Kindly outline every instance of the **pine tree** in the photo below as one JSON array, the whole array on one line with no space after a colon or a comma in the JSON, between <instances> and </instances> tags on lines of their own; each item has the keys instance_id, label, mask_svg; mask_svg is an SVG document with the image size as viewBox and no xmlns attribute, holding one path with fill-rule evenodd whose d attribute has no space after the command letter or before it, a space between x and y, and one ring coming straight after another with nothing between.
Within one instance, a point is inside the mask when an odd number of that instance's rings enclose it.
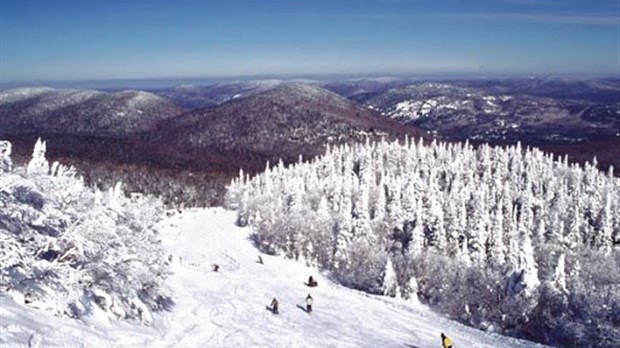
<instances>
[{"instance_id":1,"label":"pine tree","mask_svg":"<svg viewBox=\"0 0 620 348\"><path fill-rule=\"evenodd\" d=\"M49 164L45 156L46 152L46 143L39 138L35 144L33 152L32 157L27 167L27 172L29 176L45 174L49 174Z\"/></svg>"},{"instance_id":2,"label":"pine tree","mask_svg":"<svg viewBox=\"0 0 620 348\"><path fill-rule=\"evenodd\" d=\"M470 320L476 325L486 320L500 330L517 330L521 327L538 324L561 331L567 317L559 316L552 320L542 314L554 312L548 307L558 303L550 290L568 288L568 305L573 310L591 314L589 297L605 298L608 287L600 279L615 279L613 275L600 276L596 273L614 268L615 243L620 242L620 183L612 176L599 174L591 164L584 168L567 162L566 156L560 162L540 151L519 146L474 148L471 144L412 143L381 142L331 147L326 154L308 162L294 164L286 168L282 163L251 179L244 175L230 183L229 197L236 199L240 217L246 217L253 227L259 247L277 252L289 250L294 245L308 262L330 270L336 279L348 286L377 293L385 293L388 251L392 269L405 298L419 292L422 298L445 310L469 306L471 314L461 319ZM597 314L576 319L606 327L606 316ZM590 262L580 276L575 267L586 259ZM537 313L551 321L537 322L531 316ZM477 291L468 291L461 286L470 282ZM291 225L296 225L294 236L284 232ZM289 202L300 201L300 209L293 209ZM563 266L567 269L565 282L561 275ZM294 188L300 188L301 195L291 193ZM553 258L563 254L566 261Z\"/></svg>"},{"instance_id":3,"label":"pine tree","mask_svg":"<svg viewBox=\"0 0 620 348\"><path fill-rule=\"evenodd\" d=\"M555 270L551 279L552 288L559 293L563 294L567 294L568 290L567 289L566 277L565 268L565 254L561 254L558 258L557 264Z\"/></svg>"},{"instance_id":4,"label":"pine tree","mask_svg":"<svg viewBox=\"0 0 620 348\"><path fill-rule=\"evenodd\" d=\"M12 145L10 142L6 141L0 141L0 173L7 173L12 171L13 165L12 161L10 156L11 156Z\"/></svg>"},{"instance_id":5,"label":"pine tree","mask_svg":"<svg viewBox=\"0 0 620 348\"><path fill-rule=\"evenodd\" d=\"M390 297L400 297L401 293L401 290L399 286L393 264L389 257L388 257L385 265L385 269L383 273L384 274L383 279L383 294Z\"/></svg>"}]
</instances>

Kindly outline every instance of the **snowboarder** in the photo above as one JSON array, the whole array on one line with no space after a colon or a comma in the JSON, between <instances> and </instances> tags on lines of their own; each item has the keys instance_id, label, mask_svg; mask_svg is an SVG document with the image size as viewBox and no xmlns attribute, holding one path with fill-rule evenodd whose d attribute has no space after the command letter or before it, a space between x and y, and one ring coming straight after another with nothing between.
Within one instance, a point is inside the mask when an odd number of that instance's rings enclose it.
<instances>
[{"instance_id":1,"label":"snowboarder","mask_svg":"<svg viewBox=\"0 0 620 348\"><path fill-rule=\"evenodd\" d=\"M278 307L279 303L277 299L274 297L271 303L272 312L275 314L278 314Z\"/></svg>"},{"instance_id":2,"label":"snowboarder","mask_svg":"<svg viewBox=\"0 0 620 348\"><path fill-rule=\"evenodd\" d=\"M307 313L311 313L312 311L313 298L312 298L310 294L309 293L305 300L306 302L306 309Z\"/></svg>"},{"instance_id":3,"label":"snowboarder","mask_svg":"<svg viewBox=\"0 0 620 348\"><path fill-rule=\"evenodd\" d=\"M445 348L453 348L452 341L443 333L441 333L442 343L442 347Z\"/></svg>"},{"instance_id":4,"label":"snowboarder","mask_svg":"<svg viewBox=\"0 0 620 348\"><path fill-rule=\"evenodd\" d=\"M318 284L311 275L308 280L308 286L311 287L316 287Z\"/></svg>"}]
</instances>

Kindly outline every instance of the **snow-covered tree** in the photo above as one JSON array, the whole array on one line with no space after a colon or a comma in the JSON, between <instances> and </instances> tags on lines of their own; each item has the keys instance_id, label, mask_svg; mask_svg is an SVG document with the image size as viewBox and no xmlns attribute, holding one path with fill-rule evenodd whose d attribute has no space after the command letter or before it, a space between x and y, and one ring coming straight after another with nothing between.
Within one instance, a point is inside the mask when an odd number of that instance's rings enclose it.
<instances>
[{"instance_id":1,"label":"snow-covered tree","mask_svg":"<svg viewBox=\"0 0 620 348\"><path fill-rule=\"evenodd\" d=\"M45 157L46 151L46 143L39 138L35 144L33 151L32 157L27 167L27 171L28 175L32 176L33 175L48 174L49 170L49 163Z\"/></svg>"},{"instance_id":2,"label":"snow-covered tree","mask_svg":"<svg viewBox=\"0 0 620 348\"><path fill-rule=\"evenodd\" d=\"M13 165L11 158L11 154L12 146L10 142L6 141L0 141L0 173L7 173L12 171Z\"/></svg>"},{"instance_id":3,"label":"snow-covered tree","mask_svg":"<svg viewBox=\"0 0 620 348\"><path fill-rule=\"evenodd\" d=\"M228 191L229 206L237 208L240 222L260 212L261 222L249 221L255 231L257 245L263 249L293 257L288 251L292 239L277 237L292 224L296 225L294 241L306 259L322 260L316 263L345 285L376 293L384 293L388 274L390 294L394 278L404 298L417 298L437 306L467 323L482 327L491 325L510 334L520 334L517 329L537 322L532 316L551 318L548 306L561 305L555 300L546 301L551 284L562 289L562 280L555 275L562 268L559 261L550 256L564 254L566 259L566 286L570 295L565 305L584 310L588 301L581 301L579 296L602 297L608 292L610 282L616 286L620 281L616 276L596 276L592 274L617 266L620 238L620 179L600 173L590 163L584 167L569 164L565 157L560 162L536 149L524 148L519 144L503 148L483 145L476 149L471 144L407 142L386 142L346 145L330 147L324 155L307 162L300 161L287 167L279 165L251 179L243 175L232 181ZM573 274L573 266L579 259L598 259L600 270ZM600 315L571 319L605 325L614 319ZM574 282L594 287L590 294L570 290ZM564 318L543 324L557 327L567 324ZM297 207L293 210L289 204L292 189L299 190L294 196ZM385 267L390 263L395 277Z\"/></svg>"},{"instance_id":4,"label":"snow-covered tree","mask_svg":"<svg viewBox=\"0 0 620 348\"><path fill-rule=\"evenodd\" d=\"M566 294L568 292L567 288L565 268L565 254L561 254L558 258L557 264L554 272L551 279L551 282L553 289L562 294Z\"/></svg>"},{"instance_id":5,"label":"snow-covered tree","mask_svg":"<svg viewBox=\"0 0 620 348\"><path fill-rule=\"evenodd\" d=\"M392 262L388 256L384 271L383 286L383 294L387 296L394 297L400 297L401 293L401 289L400 289L394 268Z\"/></svg>"},{"instance_id":6,"label":"snow-covered tree","mask_svg":"<svg viewBox=\"0 0 620 348\"><path fill-rule=\"evenodd\" d=\"M163 214L161 201L150 197L127 198L122 192L120 184L106 192L91 189L75 174L75 170L55 163L50 168L44 156L45 143L39 140L27 169L27 176L21 176L23 169L0 175L0 242L0 283L5 284L0 290L31 305L50 310L56 314L81 317L101 310L112 318L136 318L147 324L151 321L151 311L167 308L171 303L164 281L168 274L167 258L160 244L155 225Z\"/></svg>"}]
</instances>

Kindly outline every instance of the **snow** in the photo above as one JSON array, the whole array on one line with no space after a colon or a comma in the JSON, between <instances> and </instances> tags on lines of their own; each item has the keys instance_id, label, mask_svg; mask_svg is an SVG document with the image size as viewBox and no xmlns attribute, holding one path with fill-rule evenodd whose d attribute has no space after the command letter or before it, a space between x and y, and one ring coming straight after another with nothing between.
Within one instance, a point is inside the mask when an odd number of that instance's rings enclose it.
<instances>
[{"instance_id":1,"label":"snow","mask_svg":"<svg viewBox=\"0 0 620 348\"><path fill-rule=\"evenodd\" d=\"M128 96L129 98L127 101L127 107L132 108L144 106L152 102L160 102L163 100L154 94L149 92L128 90L126 91L118 92L111 95L121 98Z\"/></svg>"},{"instance_id":2,"label":"snow","mask_svg":"<svg viewBox=\"0 0 620 348\"><path fill-rule=\"evenodd\" d=\"M277 79L263 79L259 80L254 80L249 82L249 84L254 86L259 87L271 88L279 86L284 81Z\"/></svg>"},{"instance_id":3,"label":"snow","mask_svg":"<svg viewBox=\"0 0 620 348\"><path fill-rule=\"evenodd\" d=\"M393 118L406 120L413 121L428 115L435 110L455 110L464 109L470 107L471 102L467 100L451 100L448 98L443 96L424 100L406 100L396 103L393 108L387 115Z\"/></svg>"},{"instance_id":4,"label":"snow","mask_svg":"<svg viewBox=\"0 0 620 348\"><path fill-rule=\"evenodd\" d=\"M36 105L30 107L31 113L36 114L61 108L81 103L102 94L101 92L90 90L58 89L54 89L43 87L38 88L25 88L13 89L0 93L0 105L5 105L22 101L33 98L41 98Z\"/></svg>"},{"instance_id":5,"label":"snow","mask_svg":"<svg viewBox=\"0 0 620 348\"><path fill-rule=\"evenodd\" d=\"M400 102L395 105L395 110L391 113L393 117L406 117L407 119L414 120L419 118L418 110L423 102L417 101L406 100L401 102Z\"/></svg>"},{"instance_id":6,"label":"snow","mask_svg":"<svg viewBox=\"0 0 620 348\"><path fill-rule=\"evenodd\" d=\"M408 347L426 348L439 347L441 331L451 337L457 347L543 347L539 345L469 328L447 319L423 306L402 300L365 294L333 284L327 276L299 262L262 254L264 265L257 262L259 253L249 241L250 229L235 227L236 213L218 208L204 210L195 209L178 214L162 222L162 239L164 245L173 255L175 273L171 278L175 304L173 311L155 314L153 323L149 328L129 322L109 322L95 315L84 321L53 317L45 312L18 305L6 296L0 296L0 344L4 347L83 347L141 346L168 347ZM314 298L314 312L310 315L296 306L303 306L305 297L310 292ZM274 296L278 298L280 305L280 315L274 315L265 308ZM319 287L309 289L304 284L310 274L318 281ZM218 273L211 270L214 263L220 266Z\"/></svg>"},{"instance_id":7,"label":"snow","mask_svg":"<svg viewBox=\"0 0 620 348\"><path fill-rule=\"evenodd\" d=\"M35 97L42 94L53 91L53 88L43 87L32 87L28 88L19 88L7 90L0 93L0 104L17 102L24 99Z\"/></svg>"},{"instance_id":8,"label":"snow","mask_svg":"<svg viewBox=\"0 0 620 348\"><path fill-rule=\"evenodd\" d=\"M482 99L486 102L486 106L483 111L488 114L498 110L499 106L496 104L497 98L494 96L483 96Z\"/></svg>"}]
</instances>

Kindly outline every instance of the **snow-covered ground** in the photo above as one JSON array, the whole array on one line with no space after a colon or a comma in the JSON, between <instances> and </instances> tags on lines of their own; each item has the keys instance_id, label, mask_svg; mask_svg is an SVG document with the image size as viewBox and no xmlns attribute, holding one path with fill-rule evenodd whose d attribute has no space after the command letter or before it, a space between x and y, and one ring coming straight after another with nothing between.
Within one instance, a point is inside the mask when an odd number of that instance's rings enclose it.
<instances>
[{"instance_id":1,"label":"snow-covered ground","mask_svg":"<svg viewBox=\"0 0 620 348\"><path fill-rule=\"evenodd\" d=\"M440 347L440 333L444 332L452 338L456 347L543 347L539 345L472 329L449 320L423 306L397 299L373 296L338 286L317 271L301 263L261 254L264 264L257 263L259 253L248 239L251 230L234 226L235 213L219 209L191 210L164 221L162 231L164 245L176 256L175 272L170 281L176 304L173 311L157 314L150 328L126 322L109 322L102 316L83 321L54 317L44 312L18 305L7 297L0 296L0 346L9 347L229 347L412 347L423 348ZM304 299L309 293L314 297L314 312L308 315L303 309ZM280 300L280 315L275 315L266 309L274 296ZM304 284L310 274L318 280L319 286L311 289ZM218 273L213 271L212 263L220 266Z\"/></svg>"}]
</instances>

